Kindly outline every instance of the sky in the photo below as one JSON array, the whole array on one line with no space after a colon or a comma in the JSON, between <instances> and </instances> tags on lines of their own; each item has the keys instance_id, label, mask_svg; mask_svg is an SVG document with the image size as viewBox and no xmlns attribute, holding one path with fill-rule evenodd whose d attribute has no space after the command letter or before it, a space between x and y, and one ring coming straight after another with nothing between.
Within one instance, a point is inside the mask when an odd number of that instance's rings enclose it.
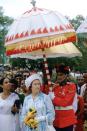
<instances>
[{"instance_id":1,"label":"sky","mask_svg":"<svg viewBox=\"0 0 87 131\"><path fill-rule=\"evenodd\" d=\"M87 0L36 0L36 6L40 8L51 9L51 10L55 10L66 16L70 16L68 17L73 18L77 15L83 15L85 18L87 15ZM16 18L22 14L26 11L32 8L32 5L30 4L31 0L0 0L0 6L2 6L4 10L4 14L11 17Z\"/></svg>"}]
</instances>

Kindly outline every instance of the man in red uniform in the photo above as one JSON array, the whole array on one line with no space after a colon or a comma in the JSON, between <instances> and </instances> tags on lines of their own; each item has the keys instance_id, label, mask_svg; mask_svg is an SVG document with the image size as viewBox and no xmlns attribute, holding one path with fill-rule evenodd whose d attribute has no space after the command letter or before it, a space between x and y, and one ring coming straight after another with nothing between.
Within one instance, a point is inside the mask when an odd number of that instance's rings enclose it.
<instances>
[{"instance_id":1,"label":"man in red uniform","mask_svg":"<svg viewBox=\"0 0 87 131\"><path fill-rule=\"evenodd\" d=\"M52 92L49 93L50 96L54 105L55 111L55 115L54 126L56 130L57 131L73 131L73 125L76 124L77 121L75 115L73 108L73 102L75 97L76 91L76 87L74 83L67 82L67 77L69 73L69 71L68 67L67 67L64 65L60 65L57 70L57 80Z\"/></svg>"}]
</instances>

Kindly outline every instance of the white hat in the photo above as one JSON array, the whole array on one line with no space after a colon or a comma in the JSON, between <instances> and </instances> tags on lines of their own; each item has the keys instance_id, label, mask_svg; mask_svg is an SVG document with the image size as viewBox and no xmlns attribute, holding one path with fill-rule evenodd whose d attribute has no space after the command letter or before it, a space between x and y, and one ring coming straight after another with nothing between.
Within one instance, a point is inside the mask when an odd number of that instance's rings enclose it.
<instances>
[{"instance_id":1,"label":"white hat","mask_svg":"<svg viewBox=\"0 0 87 131\"><path fill-rule=\"evenodd\" d=\"M42 86L42 81L41 77L37 74L34 74L30 76L25 80L25 84L27 88L29 88L31 84L34 80L39 80Z\"/></svg>"}]
</instances>

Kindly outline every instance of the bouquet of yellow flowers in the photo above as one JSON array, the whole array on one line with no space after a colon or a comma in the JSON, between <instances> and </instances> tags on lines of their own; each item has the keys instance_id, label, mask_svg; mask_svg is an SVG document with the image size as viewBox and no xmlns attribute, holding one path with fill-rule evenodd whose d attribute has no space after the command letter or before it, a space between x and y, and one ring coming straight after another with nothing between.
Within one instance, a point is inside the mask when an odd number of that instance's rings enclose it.
<instances>
[{"instance_id":1,"label":"bouquet of yellow flowers","mask_svg":"<svg viewBox=\"0 0 87 131\"><path fill-rule=\"evenodd\" d=\"M29 111L26 116L24 120L24 123L32 129L36 129L38 126L38 122L35 118L35 115L37 111L36 112L35 108L30 108Z\"/></svg>"}]
</instances>

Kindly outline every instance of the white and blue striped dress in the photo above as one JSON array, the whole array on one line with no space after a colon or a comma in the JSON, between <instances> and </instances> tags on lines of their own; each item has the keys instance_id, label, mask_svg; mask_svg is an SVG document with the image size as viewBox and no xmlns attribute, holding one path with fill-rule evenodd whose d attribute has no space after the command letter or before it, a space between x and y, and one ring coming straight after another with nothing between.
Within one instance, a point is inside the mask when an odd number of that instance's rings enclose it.
<instances>
[{"instance_id":1,"label":"white and blue striped dress","mask_svg":"<svg viewBox=\"0 0 87 131\"><path fill-rule=\"evenodd\" d=\"M52 124L55 116L55 113L54 108L52 102L48 95L42 93L38 93L40 94L33 100L33 99L31 94L25 98L23 107L21 117L22 127L22 131L46 131L46 119L40 120L40 121L38 125L38 129L31 130L28 126L24 125L24 124L23 122L26 115L30 108L34 107L37 111L37 113L36 117L43 117L48 119L48 123Z\"/></svg>"}]
</instances>

